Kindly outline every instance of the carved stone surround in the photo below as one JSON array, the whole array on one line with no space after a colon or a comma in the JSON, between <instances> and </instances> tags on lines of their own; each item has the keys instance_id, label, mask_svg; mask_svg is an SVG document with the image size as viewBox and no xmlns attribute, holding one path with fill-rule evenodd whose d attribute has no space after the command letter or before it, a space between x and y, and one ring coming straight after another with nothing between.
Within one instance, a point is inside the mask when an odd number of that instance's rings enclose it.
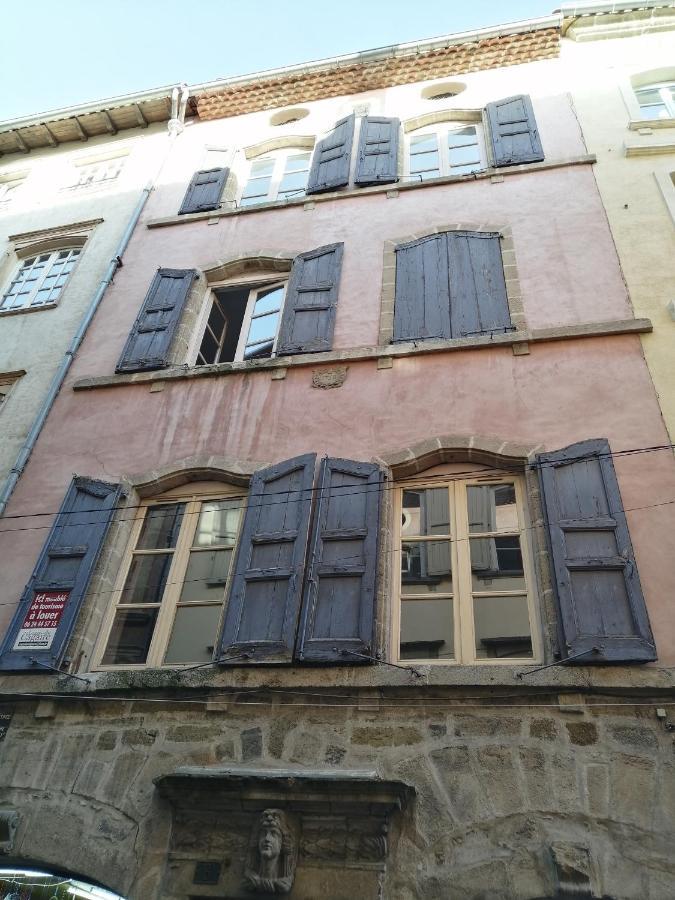
<instances>
[{"instance_id":1,"label":"carved stone surround","mask_svg":"<svg viewBox=\"0 0 675 900\"><path fill-rule=\"evenodd\" d=\"M293 900L314 900L321 896L337 900L378 898L387 861L392 855L397 833L396 815L411 798L414 790L402 782L380 780L375 772L354 771L328 772L322 771L230 768L229 769L182 768L155 781L160 795L171 805L173 827L164 881L164 900L205 900L210 897L231 900L256 896L242 884L252 839L263 811L272 808L282 811L293 826L297 843L297 861L292 888L286 895ZM211 883L204 883L201 876L208 871Z\"/></svg>"}]
</instances>

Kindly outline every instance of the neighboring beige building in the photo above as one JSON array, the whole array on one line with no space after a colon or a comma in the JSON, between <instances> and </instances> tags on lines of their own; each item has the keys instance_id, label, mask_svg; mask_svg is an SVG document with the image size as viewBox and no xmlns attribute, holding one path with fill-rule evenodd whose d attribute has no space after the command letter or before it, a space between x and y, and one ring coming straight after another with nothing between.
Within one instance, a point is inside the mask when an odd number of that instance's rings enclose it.
<instances>
[{"instance_id":1,"label":"neighboring beige building","mask_svg":"<svg viewBox=\"0 0 675 900\"><path fill-rule=\"evenodd\" d=\"M168 88L0 123L0 515L23 469L48 408L50 392L58 391L59 375L68 367L78 331L114 270L113 261L120 251L120 242L149 181L168 146L166 122L172 114L172 88Z\"/></svg>"},{"instance_id":2,"label":"neighboring beige building","mask_svg":"<svg viewBox=\"0 0 675 900\"><path fill-rule=\"evenodd\" d=\"M644 352L659 399L671 441L675 441L675 354L672 346L675 336L675 4L667 1L615 4L599 3L582 10L578 4L563 4L561 61L566 67L573 101L589 152L598 156L594 172L636 316L651 318L654 332L642 335Z\"/></svg>"}]
</instances>

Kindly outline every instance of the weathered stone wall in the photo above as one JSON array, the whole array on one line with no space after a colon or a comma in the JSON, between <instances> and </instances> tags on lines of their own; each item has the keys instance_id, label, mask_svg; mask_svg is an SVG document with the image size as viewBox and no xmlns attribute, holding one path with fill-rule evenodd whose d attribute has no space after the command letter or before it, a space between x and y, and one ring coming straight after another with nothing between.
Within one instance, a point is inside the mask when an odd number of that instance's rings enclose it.
<instances>
[{"instance_id":1,"label":"weathered stone wall","mask_svg":"<svg viewBox=\"0 0 675 900\"><path fill-rule=\"evenodd\" d=\"M152 781L183 766L345 770L376 770L381 777L403 781L416 789L415 801L393 816L381 896L395 900L407 898L551 898L564 882L597 897L671 900L675 883L675 771L674 738L655 717L657 703L595 694L576 707L566 694L474 699L469 691L405 692L358 692L339 710L333 697L288 695L238 697L238 701L140 702L103 698L93 701L17 701L8 734L0 747L0 806L19 810L21 819L11 859L62 867L100 881L134 900L156 900L170 896L172 810ZM207 826L181 854L182 861L219 860L225 875L243 865L239 854L219 850L225 822L212 815ZM344 864L334 846L323 860L313 852L318 897L355 897L353 878L318 877ZM192 887L189 896L223 897L222 887ZM299 868L310 863L301 841Z\"/></svg>"}]
</instances>

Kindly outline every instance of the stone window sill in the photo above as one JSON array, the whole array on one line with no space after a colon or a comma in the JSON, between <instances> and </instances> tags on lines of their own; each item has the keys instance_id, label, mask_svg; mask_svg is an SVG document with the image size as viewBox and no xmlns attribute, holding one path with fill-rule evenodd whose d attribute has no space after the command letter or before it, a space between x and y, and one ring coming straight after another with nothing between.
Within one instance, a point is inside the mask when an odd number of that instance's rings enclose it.
<instances>
[{"instance_id":1,"label":"stone window sill","mask_svg":"<svg viewBox=\"0 0 675 900\"><path fill-rule=\"evenodd\" d=\"M527 345L533 343L652 332L652 320L641 318L509 332L442 341L408 342L383 346L369 346L267 359L199 366L175 366L155 371L87 377L79 380L72 386L75 391L135 384L146 384L157 382L190 380L199 378L271 371L274 378L283 377L287 369L302 367L314 367L318 365L373 360L392 360L413 356L465 350L479 350L494 347L513 347L515 355L527 355Z\"/></svg>"},{"instance_id":2,"label":"stone window sill","mask_svg":"<svg viewBox=\"0 0 675 900\"><path fill-rule=\"evenodd\" d=\"M210 220L239 215L248 215L280 208L307 206L322 202L347 199L377 194L424 189L441 185L490 179L496 177L500 178L530 172L542 171L578 165L594 164L597 160L595 153L587 155L537 163L531 163L508 167L490 167L469 175L440 177L423 182L398 182L386 185L309 195L293 200L276 201L249 207L225 209L151 219L146 223L148 228L164 227L202 220Z\"/></svg>"},{"instance_id":3,"label":"stone window sill","mask_svg":"<svg viewBox=\"0 0 675 900\"><path fill-rule=\"evenodd\" d=\"M0 317L41 312L41 311L58 307L58 303L47 303L39 306L4 310L0 310Z\"/></svg>"},{"instance_id":4,"label":"stone window sill","mask_svg":"<svg viewBox=\"0 0 675 900\"><path fill-rule=\"evenodd\" d=\"M636 131L651 129L657 130L667 128L675 128L675 118L669 117L670 118L656 119L631 119L629 125L629 130Z\"/></svg>"}]
</instances>

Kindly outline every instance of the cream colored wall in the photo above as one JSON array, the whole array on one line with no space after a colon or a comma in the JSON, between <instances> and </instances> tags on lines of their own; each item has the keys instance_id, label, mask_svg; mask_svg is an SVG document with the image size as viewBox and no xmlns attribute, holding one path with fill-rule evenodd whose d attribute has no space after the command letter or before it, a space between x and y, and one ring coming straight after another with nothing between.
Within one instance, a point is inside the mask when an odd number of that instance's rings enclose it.
<instances>
[{"instance_id":1,"label":"cream colored wall","mask_svg":"<svg viewBox=\"0 0 675 900\"><path fill-rule=\"evenodd\" d=\"M594 172L636 315L652 319L655 331L642 337L644 351L671 440L675 440L675 321L667 308L675 299L675 189L669 176L675 169L675 120L670 127L646 128L636 126L639 110L632 91L631 77L656 69L668 69L675 81L675 30L656 34L576 43L568 39L563 40L561 58L575 107L589 151L596 154L598 159Z\"/></svg>"},{"instance_id":2,"label":"cream colored wall","mask_svg":"<svg viewBox=\"0 0 675 900\"><path fill-rule=\"evenodd\" d=\"M0 297L5 293L20 264L11 236L97 219L103 220L94 227L56 307L9 315L0 313L0 374L25 370L0 410L0 486L4 482L30 429L53 378L118 245L121 236L159 153L167 140L165 127L156 126L47 150L5 156L0 162L0 182L19 174L26 174L25 180L0 203ZM71 187L77 176L78 163L114 151L128 151L121 173L112 183L77 189Z\"/></svg>"}]
</instances>

